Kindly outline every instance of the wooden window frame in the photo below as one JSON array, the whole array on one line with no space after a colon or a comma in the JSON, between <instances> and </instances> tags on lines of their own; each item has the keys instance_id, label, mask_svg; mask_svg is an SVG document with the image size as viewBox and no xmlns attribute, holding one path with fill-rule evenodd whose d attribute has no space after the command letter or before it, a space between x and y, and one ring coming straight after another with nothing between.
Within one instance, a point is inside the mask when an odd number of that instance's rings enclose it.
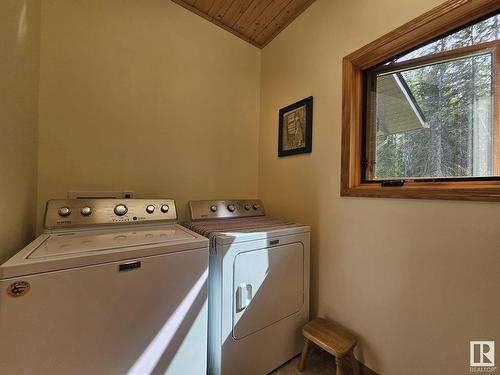
<instances>
[{"instance_id":1,"label":"wooden window frame","mask_svg":"<svg viewBox=\"0 0 500 375\"><path fill-rule=\"evenodd\" d=\"M343 60L342 144L341 161L341 196L363 197L400 198L495 201L500 201L500 180L448 181L424 182L405 182L403 186L382 187L380 182L363 182L362 167L364 119L367 102L365 92L367 85L367 71L384 62L396 57L421 45L454 31L488 15L500 11L500 3L495 0L449 0L444 3L347 56ZM500 121L500 103L497 99L500 92L500 79L496 78L493 90L495 96L494 117L496 130ZM436 54L391 65L391 70L398 66L408 66L416 60L429 62L438 57ZM500 48L495 44L494 63L495 74L498 78L500 70ZM461 53L472 46L444 53L451 55ZM500 136L496 136L494 148L500 148Z\"/></svg>"}]
</instances>

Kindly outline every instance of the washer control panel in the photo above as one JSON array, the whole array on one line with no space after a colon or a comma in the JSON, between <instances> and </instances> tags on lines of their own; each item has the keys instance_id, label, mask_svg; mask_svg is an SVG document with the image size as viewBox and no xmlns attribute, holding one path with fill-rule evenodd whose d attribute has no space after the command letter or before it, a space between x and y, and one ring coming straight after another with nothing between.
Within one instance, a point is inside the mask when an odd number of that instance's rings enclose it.
<instances>
[{"instance_id":1,"label":"washer control panel","mask_svg":"<svg viewBox=\"0 0 500 375\"><path fill-rule=\"evenodd\" d=\"M174 221L177 219L176 208L174 200L168 199L66 199L62 200L48 200L46 207L44 225L47 229L78 227L92 225L121 224L158 221Z\"/></svg>"},{"instance_id":2,"label":"washer control panel","mask_svg":"<svg viewBox=\"0 0 500 375\"><path fill-rule=\"evenodd\" d=\"M191 221L207 219L219 219L243 217L264 216L265 214L264 208L262 202L259 200L199 200L195 201L189 201L188 206Z\"/></svg>"}]
</instances>

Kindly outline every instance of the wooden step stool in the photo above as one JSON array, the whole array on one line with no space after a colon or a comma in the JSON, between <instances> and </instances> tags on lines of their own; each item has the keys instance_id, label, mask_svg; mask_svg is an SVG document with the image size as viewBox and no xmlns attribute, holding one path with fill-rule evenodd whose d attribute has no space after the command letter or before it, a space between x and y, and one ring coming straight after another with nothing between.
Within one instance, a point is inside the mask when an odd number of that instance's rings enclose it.
<instances>
[{"instance_id":1,"label":"wooden step stool","mask_svg":"<svg viewBox=\"0 0 500 375\"><path fill-rule=\"evenodd\" d=\"M303 335L305 339L304 346L298 368L300 372L304 371L304 367L310 344L312 342L326 351L336 357L337 375L342 375L342 362L346 357L350 360L353 371L353 375L359 375L359 365L354 355L353 350L357 343L357 339L344 329L325 319L321 318L317 318L306 324L303 329Z\"/></svg>"}]
</instances>

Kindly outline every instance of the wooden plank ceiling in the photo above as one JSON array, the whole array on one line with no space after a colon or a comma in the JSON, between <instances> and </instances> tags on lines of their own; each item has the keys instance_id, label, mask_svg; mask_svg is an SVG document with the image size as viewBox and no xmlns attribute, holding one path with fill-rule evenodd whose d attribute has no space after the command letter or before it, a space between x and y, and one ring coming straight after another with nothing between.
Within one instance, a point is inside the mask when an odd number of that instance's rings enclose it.
<instances>
[{"instance_id":1,"label":"wooden plank ceiling","mask_svg":"<svg viewBox=\"0 0 500 375\"><path fill-rule=\"evenodd\" d=\"M262 48L276 36L310 5L315 1L313 0L171 0L184 7L205 18L232 33L258 47Z\"/></svg>"}]
</instances>

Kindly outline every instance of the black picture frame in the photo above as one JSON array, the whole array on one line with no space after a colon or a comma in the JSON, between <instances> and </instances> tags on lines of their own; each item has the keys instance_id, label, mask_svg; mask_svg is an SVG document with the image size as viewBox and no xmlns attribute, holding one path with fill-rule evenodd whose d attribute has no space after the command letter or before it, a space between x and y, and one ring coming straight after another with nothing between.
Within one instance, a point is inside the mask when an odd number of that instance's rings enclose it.
<instances>
[{"instance_id":1,"label":"black picture frame","mask_svg":"<svg viewBox=\"0 0 500 375\"><path fill-rule=\"evenodd\" d=\"M279 110L278 145L278 157L281 157L312 152L312 132L313 110L313 97L310 96Z\"/></svg>"}]
</instances>

